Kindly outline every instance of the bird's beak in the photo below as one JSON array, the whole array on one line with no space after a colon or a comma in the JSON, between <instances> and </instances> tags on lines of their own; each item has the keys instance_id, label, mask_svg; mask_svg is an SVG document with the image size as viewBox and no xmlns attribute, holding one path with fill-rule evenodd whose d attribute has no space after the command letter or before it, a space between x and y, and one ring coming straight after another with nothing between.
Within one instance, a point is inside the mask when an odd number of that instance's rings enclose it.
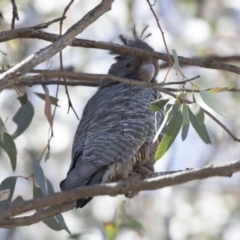
<instances>
[{"instance_id":1,"label":"bird's beak","mask_svg":"<svg viewBox=\"0 0 240 240\"><path fill-rule=\"evenodd\" d=\"M146 63L148 64L143 64L140 69L140 77L139 75L140 80L150 82L154 76L155 70L155 68L153 64L151 63Z\"/></svg>"}]
</instances>

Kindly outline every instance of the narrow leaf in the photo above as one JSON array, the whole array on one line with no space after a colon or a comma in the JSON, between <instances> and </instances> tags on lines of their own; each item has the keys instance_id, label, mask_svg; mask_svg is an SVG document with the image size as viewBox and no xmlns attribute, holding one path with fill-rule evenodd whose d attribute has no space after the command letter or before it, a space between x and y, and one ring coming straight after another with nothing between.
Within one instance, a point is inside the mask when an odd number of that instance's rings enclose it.
<instances>
[{"instance_id":1,"label":"narrow leaf","mask_svg":"<svg viewBox=\"0 0 240 240\"><path fill-rule=\"evenodd\" d=\"M189 124L190 126L189 122L188 109L188 105L184 104L183 103L181 110L183 118L182 125L182 135L181 133L182 140L183 142L186 138L189 130Z\"/></svg>"},{"instance_id":2,"label":"narrow leaf","mask_svg":"<svg viewBox=\"0 0 240 240\"><path fill-rule=\"evenodd\" d=\"M177 53L175 49L173 49L172 52L173 52L174 64L175 68L180 69L180 67Z\"/></svg>"},{"instance_id":3,"label":"narrow leaf","mask_svg":"<svg viewBox=\"0 0 240 240\"><path fill-rule=\"evenodd\" d=\"M20 102L25 104L20 107L16 114L14 115L13 120L17 125L17 129L15 133L12 135L14 139L15 138L22 134L27 128L30 124L34 115L34 110L33 106L30 101L28 101L25 103L25 99L21 99L21 100L18 98Z\"/></svg>"},{"instance_id":4,"label":"narrow leaf","mask_svg":"<svg viewBox=\"0 0 240 240\"><path fill-rule=\"evenodd\" d=\"M55 216L58 222L61 226L63 228L69 233L70 236L71 234L71 233L67 226L63 217L62 214L59 214Z\"/></svg>"},{"instance_id":5,"label":"narrow leaf","mask_svg":"<svg viewBox=\"0 0 240 240\"><path fill-rule=\"evenodd\" d=\"M157 160L161 158L166 152L172 144L174 141L180 130L182 123L183 118L180 109L178 109L178 111L174 114L171 117L168 124L167 123L166 131L160 144L155 155L155 159Z\"/></svg>"},{"instance_id":6,"label":"narrow leaf","mask_svg":"<svg viewBox=\"0 0 240 240\"><path fill-rule=\"evenodd\" d=\"M71 236L71 234L61 214L56 215L58 216L48 218L42 221L48 226L48 227L56 231L59 231L65 229ZM35 186L33 186L33 199L38 198L43 196L41 189ZM50 195L54 193L54 191L53 187L51 183L48 179L47 180L46 178L48 189L49 196Z\"/></svg>"},{"instance_id":7,"label":"narrow leaf","mask_svg":"<svg viewBox=\"0 0 240 240\"><path fill-rule=\"evenodd\" d=\"M51 104L55 106L59 106L58 103L59 99L55 98L57 97L50 96ZM41 93L35 92L33 93L35 94L41 99L45 101L46 97L46 95Z\"/></svg>"},{"instance_id":8,"label":"narrow leaf","mask_svg":"<svg viewBox=\"0 0 240 240\"><path fill-rule=\"evenodd\" d=\"M5 127L4 122L3 123L1 116L0 119L0 143L1 141L3 146L4 136L4 132L8 132L7 131Z\"/></svg>"},{"instance_id":9,"label":"narrow leaf","mask_svg":"<svg viewBox=\"0 0 240 240\"><path fill-rule=\"evenodd\" d=\"M204 123L204 112L200 105L196 103L191 103L193 104L189 104L189 107L191 111L195 116L200 126L201 125Z\"/></svg>"},{"instance_id":10,"label":"narrow leaf","mask_svg":"<svg viewBox=\"0 0 240 240\"><path fill-rule=\"evenodd\" d=\"M40 165L38 160L34 160L33 162L33 166L36 178L39 185L44 196L45 194L45 196L48 195L47 192L45 180L45 177L42 169Z\"/></svg>"},{"instance_id":11,"label":"narrow leaf","mask_svg":"<svg viewBox=\"0 0 240 240\"><path fill-rule=\"evenodd\" d=\"M60 214L56 215L55 217L60 225L62 225L60 226L64 229L71 235L71 233L68 228L62 215ZM54 188L51 182L46 178L48 193L48 195L51 195L55 193Z\"/></svg>"},{"instance_id":12,"label":"narrow leaf","mask_svg":"<svg viewBox=\"0 0 240 240\"><path fill-rule=\"evenodd\" d=\"M204 142L207 144L212 144L206 128L205 124L199 125L199 124L196 117L191 111L188 107L188 112L190 121L193 127L197 133L203 141Z\"/></svg>"},{"instance_id":13,"label":"narrow leaf","mask_svg":"<svg viewBox=\"0 0 240 240\"><path fill-rule=\"evenodd\" d=\"M177 111L176 110L174 106L176 105L172 105L169 109L165 116L163 121L155 136L153 140L153 144L158 138L158 137L161 133L168 120L170 116L173 112L173 111Z\"/></svg>"},{"instance_id":14,"label":"narrow leaf","mask_svg":"<svg viewBox=\"0 0 240 240\"><path fill-rule=\"evenodd\" d=\"M213 94L210 93L206 91L200 91L200 94L203 101L211 108L217 113L224 117L227 117L227 114L223 107L222 107L220 103L213 95Z\"/></svg>"},{"instance_id":15,"label":"narrow leaf","mask_svg":"<svg viewBox=\"0 0 240 240\"><path fill-rule=\"evenodd\" d=\"M26 93L24 93L24 95L17 98L20 102L23 107L28 101L28 98Z\"/></svg>"},{"instance_id":16,"label":"narrow leaf","mask_svg":"<svg viewBox=\"0 0 240 240\"><path fill-rule=\"evenodd\" d=\"M43 219L43 223L44 223L50 228L56 231L59 231L63 229L63 227L59 224L55 218L56 217L52 217L48 218L44 220ZM43 196L44 195L41 189L35 186L33 186L33 198L35 199Z\"/></svg>"},{"instance_id":17,"label":"narrow leaf","mask_svg":"<svg viewBox=\"0 0 240 240\"><path fill-rule=\"evenodd\" d=\"M15 177L9 177L5 179L4 179L1 184L0 187L0 191L7 190L9 190L9 193L8 198L2 201L0 201L0 208L4 208L11 202L12 198L15 188L17 178Z\"/></svg>"},{"instance_id":18,"label":"narrow leaf","mask_svg":"<svg viewBox=\"0 0 240 240\"><path fill-rule=\"evenodd\" d=\"M194 93L192 93L192 96L193 100L191 100L195 103L196 103L196 99Z\"/></svg>"},{"instance_id":19,"label":"narrow leaf","mask_svg":"<svg viewBox=\"0 0 240 240\"><path fill-rule=\"evenodd\" d=\"M33 198L36 199L34 198L39 198L43 196L43 194L40 188L36 186L33 186Z\"/></svg>"},{"instance_id":20,"label":"narrow leaf","mask_svg":"<svg viewBox=\"0 0 240 240\"><path fill-rule=\"evenodd\" d=\"M45 97L45 104L44 113L47 118L47 119L49 123L51 127L53 122L53 117L51 113L51 100L49 95L49 91L47 87L48 86L43 86L43 88L46 94Z\"/></svg>"},{"instance_id":21,"label":"narrow leaf","mask_svg":"<svg viewBox=\"0 0 240 240\"><path fill-rule=\"evenodd\" d=\"M217 93L227 91L233 88L233 84L232 86L226 87L219 87L213 88L209 90L208 91L208 92L213 93Z\"/></svg>"},{"instance_id":22,"label":"narrow leaf","mask_svg":"<svg viewBox=\"0 0 240 240\"><path fill-rule=\"evenodd\" d=\"M47 188L48 195L51 195L55 193L54 188L51 182L46 178Z\"/></svg>"},{"instance_id":23,"label":"narrow leaf","mask_svg":"<svg viewBox=\"0 0 240 240\"><path fill-rule=\"evenodd\" d=\"M163 98L159 99L158 100L151 103L150 106L151 111L154 112L158 111L164 107L165 105L170 99L169 97L161 97Z\"/></svg>"},{"instance_id":24,"label":"narrow leaf","mask_svg":"<svg viewBox=\"0 0 240 240\"><path fill-rule=\"evenodd\" d=\"M44 220L43 219L43 223L47 225L47 226L53 230L58 231L63 230L63 228L58 222L55 217L51 217L49 218L48 218Z\"/></svg>"},{"instance_id":25,"label":"narrow leaf","mask_svg":"<svg viewBox=\"0 0 240 240\"><path fill-rule=\"evenodd\" d=\"M3 144L3 148L8 155L10 159L11 164L13 171L15 171L17 162L17 151L15 143L12 137L12 136L5 132L4 133L3 137L4 139Z\"/></svg>"}]
</instances>

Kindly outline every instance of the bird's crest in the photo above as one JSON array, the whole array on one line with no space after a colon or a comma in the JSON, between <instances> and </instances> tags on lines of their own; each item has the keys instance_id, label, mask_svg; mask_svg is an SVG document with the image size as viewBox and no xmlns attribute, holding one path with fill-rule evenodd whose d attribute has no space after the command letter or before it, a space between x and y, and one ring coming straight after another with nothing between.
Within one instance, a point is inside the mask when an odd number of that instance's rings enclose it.
<instances>
[{"instance_id":1,"label":"bird's crest","mask_svg":"<svg viewBox=\"0 0 240 240\"><path fill-rule=\"evenodd\" d=\"M136 29L135 24L133 27L128 29L128 34L126 35L119 35L119 37L123 44L130 47L138 48L147 50L154 51L153 48L148 45L145 41L145 39L152 35L151 33L146 33L146 29L147 30L149 26L144 27L144 29L139 33ZM119 54L113 51L109 53L112 54L117 55L119 56L115 57L117 59L123 55L121 54Z\"/></svg>"}]
</instances>

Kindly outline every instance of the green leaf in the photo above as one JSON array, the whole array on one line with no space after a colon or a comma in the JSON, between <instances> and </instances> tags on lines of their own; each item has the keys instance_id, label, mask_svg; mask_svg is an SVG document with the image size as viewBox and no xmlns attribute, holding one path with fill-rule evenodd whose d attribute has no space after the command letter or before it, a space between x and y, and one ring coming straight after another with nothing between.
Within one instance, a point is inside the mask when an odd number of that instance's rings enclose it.
<instances>
[{"instance_id":1,"label":"green leaf","mask_svg":"<svg viewBox=\"0 0 240 240\"><path fill-rule=\"evenodd\" d=\"M172 52L173 52L174 64L175 68L180 69L180 67L177 53L175 49L173 49Z\"/></svg>"},{"instance_id":2,"label":"green leaf","mask_svg":"<svg viewBox=\"0 0 240 240\"><path fill-rule=\"evenodd\" d=\"M170 99L169 97L161 97L163 98L159 99L158 100L151 103L150 106L151 111L154 112L158 111L164 107L165 105Z\"/></svg>"},{"instance_id":3,"label":"green leaf","mask_svg":"<svg viewBox=\"0 0 240 240\"><path fill-rule=\"evenodd\" d=\"M50 228L53 230L58 231L63 230L63 228L58 222L55 217L51 217L49 218L48 218L44 220L43 219L43 223L44 223Z\"/></svg>"},{"instance_id":4,"label":"green leaf","mask_svg":"<svg viewBox=\"0 0 240 240\"><path fill-rule=\"evenodd\" d=\"M41 189L39 187L33 186L33 198L36 199L34 198L39 198L43 196Z\"/></svg>"},{"instance_id":5,"label":"green leaf","mask_svg":"<svg viewBox=\"0 0 240 240\"><path fill-rule=\"evenodd\" d=\"M53 230L58 231L65 229L61 226L61 225L57 220L55 217L52 217L48 218L42 221L45 224L50 228ZM43 196L44 195L41 189L35 186L33 186L33 198L35 199Z\"/></svg>"},{"instance_id":6,"label":"green leaf","mask_svg":"<svg viewBox=\"0 0 240 240\"><path fill-rule=\"evenodd\" d=\"M12 137L12 136L5 132L4 131L3 137L4 139L3 144L3 148L8 155L10 159L11 164L13 171L15 171L17 162L17 151L15 143Z\"/></svg>"},{"instance_id":7,"label":"green leaf","mask_svg":"<svg viewBox=\"0 0 240 240\"><path fill-rule=\"evenodd\" d=\"M195 104L196 102L196 101L194 93L192 93L193 100L192 100Z\"/></svg>"},{"instance_id":8,"label":"green leaf","mask_svg":"<svg viewBox=\"0 0 240 240\"><path fill-rule=\"evenodd\" d=\"M46 178L45 177L47 185L47 189L48 195L51 195L55 193L54 188L51 182Z\"/></svg>"},{"instance_id":9,"label":"green leaf","mask_svg":"<svg viewBox=\"0 0 240 240\"><path fill-rule=\"evenodd\" d=\"M48 195L46 187L45 178L43 171L40 165L38 160L34 160L33 162L33 166L36 178L39 185L44 196L45 194L45 196Z\"/></svg>"},{"instance_id":10,"label":"green leaf","mask_svg":"<svg viewBox=\"0 0 240 240\"><path fill-rule=\"evenodd\" d=\"M71 233L68 228L62 215L60 214L59 214L55 216L56 219L63 229L65 229L71 236ZM51 182L46 178L47 187L48 193L48 195L51 195L55 193L54 188Z\"/></svg>"},{"instance_id":11,"label":"green leaf","mask_svg":"<svg viewBox=\"0 0 240 240\"><path fill-rule=\"evenodd\" d=\"M191 111L195 116L200 126L201 125L204 123L204 112L200 105L196 103L191 103L193 104L189 104L189 107Z\"/></svg>"},{"instance_id":12,"label":"green leaf","mask_svg":"<svg viewBox=\"0 0 240 240\"><path fill-rule=\"evenodd\" d=\"M0 187L0 191L7 190L9 189L9 194L7 199L2 201L0 201L0 208L4 208L11 202L12 198L15 188L17 178L15 177L9 177L5 179L4 179L1 184Z\"/></svg>"},{"instance_id":13,"label":"green leaf","mask_svg":"<svg viewBox=\"0 0 240 240\"><path fill-rule=\"evenodd\" d=\"M58 222L61 226L63 228L69 233L70 236L71 234L71 233L67 226L63 217L62 214L59 214L55 216Z\"/></svg>"},{"instance_id":14,"label":"green leaf","mask_svg":"<svg viewBox=\"0 0 240 240\"><path fill-rule=\"evenodd\" d=\"M3 123L1 116L0 119L0 143L1 141L3 145L4 137L4 132L8 132L7 131L5 127L4 122Z\"/></svg>"},{"instance_id":15,"label":"green leaf","mask_svg":"<svg viewBox=\"0 0 240 240\"><path fill-rule=\"evenodd\" d=\"M28 101L28 98L26 93L24 93L24 95L17 98L20 102L23 107Z\"/></svg>"},{"instance_id":16,"label":"green leaf","mask_svg":"<svg viewBox=\"0 0 240 240\"><path fill-rule=\"evenodd\" d=\"M55 106L59 106L58 103L59 99L55 98L57 97L50 96L51 104ZM35 94L41 99L45 101L46 97L46 94L38 93L39 92L34 92L34 94Z\"/></svg>"},{"instance_id":17,"label":"green leaf","mask_svg":"<svg viewBox=\"0 0 240 240\"><path fill-rule=\"evenodd\" d=\"M168 111L169 111L169 110L173 105L174 104L167 103L164 108L164 116L166 116Z\"/></svg>"},{"instance_id":18,"label":"green leaf","mask_svg":"<svg viewBox=\"0 0 240 240\"><path fill-rule=\"evenodd\" d=\"M183 103L181 110L183 118L182 125L182 132L181 137L182 135L182 140L183 142L186 138L189 130L189 124L190 126L189 122L188 109L188 105L184 104Z\"/></svg>"},{"instance_id":19,"label":"green leaf","mask_svg":"<svg viewBox=\"0 0 240 240\"><path fill-rule=\"evenodd\" d=\"M199 125L198 121L196 117L191 111L188 107L188 113L190 121L193 127L197 133L203 141L204 142L207 144L212 144L206 128L205 124Z\"/></svg>"},{"instance_id":20,"label":"green leaf","mask_svg":"<svg viewBox=\"0 0 240 240\"><path fill-rule=\"evenodd\" d=\"M173 143L181 128L183 119L182 114L179 108L178 108L177 112L173 114L172 115L170 119L168 125L167 123L166 131L160 144L155 155L155 159L157 160L161 158L166 152L172 144Z\"/></svg>"},{"instance_id":21,"label":"green leaf","mask_svg":"<svg viewBox=\"0 0 240 240\"><path fill-rule=\"evenodd\" d=\"M155 136L153 140L154 143L158 138L158 137L161 133L163 129L171 115L172 114L176 111L176 109L175 105L172 105L167 112L162 123Z\"/></svg>"},{"instance_id":22,"label":"green leaf","mask_svg":"<svg viewBox=\"0 0 240 240\"><path fill-rule=\"evenodd\" d=\"M34 110L33 106L30 101L27 101L26 103L26 97L27 97L26 93L23 97L19 98L18 98L22 105L14 116L13 119L13 120L17 125L17 129L13 135L12 134L13 138L15 138L22 134L27 128L30 124L34 115Z\"/></svg>"},{"instance_id":23,"label":"green leaf","mask_svg":"<svg viewBox=\"0 0 240 240\"><path fill-rule=\"evenodd\" d=\"M220 103L213 95L213 94L210 93L206 91L200 91L200 94L203 101L211 108L217 113L224 117L227 117L227 114L223 107L222 107Z\"/></svg>"}]
</instances>

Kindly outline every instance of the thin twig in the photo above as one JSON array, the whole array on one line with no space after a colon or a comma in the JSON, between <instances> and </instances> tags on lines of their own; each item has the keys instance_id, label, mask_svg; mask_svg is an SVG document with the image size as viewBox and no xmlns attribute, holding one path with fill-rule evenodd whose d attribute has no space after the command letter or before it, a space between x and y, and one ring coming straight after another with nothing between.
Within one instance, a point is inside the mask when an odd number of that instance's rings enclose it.
<instances>
[{"instance_id":1,"label":"thin twig","mask_svg":"<svg viewBox=\"0 0 240 240\"><path fill-rule=\"evenodd\" d=\"M149 2L151 1L147 0L147 2L151 11L152 12L155 19L156 19L157 25L160 31L164 44L167 54L168 60L168 69L165 75L163 82L165 82L170 71L172 65L173 66L174 66L173 62L170 56L166 41L164 35L164 33L161 27L160 22L155 12L152 7L153 5ZM155 1L154 4L155 6Z\"/></svg>"},{"instance_id":2,"label":"thin twig","mask_svg":"<svg viewBox=\"0 0 240 240\"><path fill-rule=\"evenodd\" d=\"M67 18L64 16L62 16L62 17L54 19L45 23L43 23L36 25L32 27L31 28L35 30L46 28L48 28L48 26L56 22L62 21Z\"/></svg>"},{"instance_id":3,"label":"thin twig","mask_svg":"<svg viewBox=\"0 0 240 240\"><path fill-rule=\"evenodd\" d=\"M198 75L194 77L183 81L171 82L164 82L163 84L164 86L167 85L181 84L185 84L186 83L194 80L198 78L200 78L200 76Z\"/></svg>"},{"instance_id":4,"label":"thin twig","mask_svg":"<svg viewBox=\"0 0 240 240\"><path fill-rule=\"evenodd\" d=\"M67 96L68 100L68 108L67 113L69 113L70 109L72 109L74 113L78 120L79 120L79 118L75 110L71 101L70 94L69 94L66 82L66 80L65 76L62 76L62 77L64 80L65 86L64 84L65 88L65 92ZM65 15L70 7L74 1L75 0L71 0L64 10L62 16L66 16ZM63 70L63 64L62 55L62 51L59 52L60 62L60 68L62 72ZM63 21L60 21L60 35L62 35L62 27ZM54 113L55 113L57 105L56 107L55 105ZM61 76L59 76L59 81L61 80ZM58 93L58 88L57 91ZM57 98L57 95L56 96Z\"/></svg>"},{"instance_id":5,"label":"thin twig","mask_svg":"<svg viewBox=\"0 0 240 240\"><path fill-rule=\"evenodd\" d=\"M15 27L15 19L19 20L19 17L16 2L15 4L15 0L11 0L13 10L12 14L12 18L11 29L14 29Z\"/></svg>"}]
</instances>

